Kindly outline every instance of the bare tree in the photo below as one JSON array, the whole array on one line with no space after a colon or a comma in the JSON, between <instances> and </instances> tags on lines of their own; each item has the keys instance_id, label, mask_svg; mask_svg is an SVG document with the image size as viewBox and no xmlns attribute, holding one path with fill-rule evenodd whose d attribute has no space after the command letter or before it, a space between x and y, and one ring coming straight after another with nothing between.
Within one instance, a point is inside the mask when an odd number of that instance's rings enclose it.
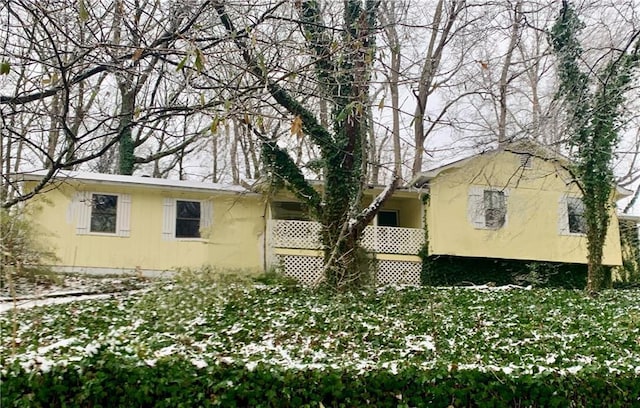
<instances>
[{"instance_id":1,"label":"bare tree","mask_svg":"<svg viewBox=\"0 0 640 408\"><path fill-rule=\"evenodd\" d=\"M429 104L429 98L433 96L435 91L444 85L457 69L462 60L453 63L453 66L444 66L443 61L454 36L468 24L468 19L460 24L460 19L467 6L464 0L449 1L439 0L436 5L429 29L428 42L428 47L422 60L420 73L416 80L416 85L413 91L416 99L416 106L414 114L414 141L416 150L411 173L416 174L422 171L425 143L429 133L434 129L434 127L445 114L448 108L447 103L442 106L436 118L431 119L426 115ZM432 125L425 128L425 123L428 119Z\"/></svg>"},{"instance_id":2,"label":"bare tree","mask_svg":"<svg viewBox=\"0 0 640 408\"><path fill-rule=\"evenodd\" d=\"M325 277L328 284L339 290L361 285L366 276L358 262L360 254L358 243L365 226L371 221L384 201L390 196L397 184L397 177L373 204L365 209L361 208L361 201L366 182L367 136L367 106L369 102L370 77L373 64L377 2L373 1L360 2L354 0L345 2L341 19L333 20L327 9L323 11L317 1L300 1L296 6L302 36L297 37L304 53L297 57L301 62L308 61L314 68L314 76L305 78L315 81L314 87L326 101L331 128L324 127L313 111L305 107L305 103L296 97L300 89L290 88L293 84L284 79L290 76L291 72L281 72L279 63L266 64L273 61L264 55L279 53L277 44L268 40L269 51L254 43L250 32L241 28L246 26L242 13L229 4L219 3L216 7L219 17L254 79L260 83L270 99L286 111L291 121L292 133L303 134L320 150L323 163L324 185L322 194L306 181L302 169L296 165L295 159L275 141L262 134L252 125L253 132L262 140L263 158L271 177L281 182L307 206L311 216L322 224L322 240L325 250ZM285 2L278 2L264 12L275 13Z\"/></svg>"},{"instance_id":3,"label":"bare tree","mask_svg":"<svg viewBox=\"0 0 640 408\"><path fill-rule=\"evenodd\" d=\"M157 162L164 156L183 155L189 151L188 146L203 135L202 117L209 117L207 110L223 104L216 96L217 88L207 89L207 96L194 99L191 84L198 76L207 77L199 81L220 83L220 78L204 73L205 46L212 48L221 40L204 33L214 28L210 21L212 2L206 1L194 8L183 2L176 3L177 9L160 8L157 2L117 1L91 4L91 8L79 7L77 2L68 1L62 5L16 0L5 4L0 11L8 23L1 33L6 43L2 56L6 69L0 102L3 120L2 127L4 207L11 206L36 194L58 170L72 168L95 161L105 155L114 155L117 147L122 164L120 172L131 173L135 165ZM18 196L9 196L10 171L47 167L49 175L33 190ZM105 159L95 167L103 171L113 171ZM192 117L201 118L185 127L185 121ZM194 46L198 40L203 41L204 47Z\"/></svg>"}]
</instances>

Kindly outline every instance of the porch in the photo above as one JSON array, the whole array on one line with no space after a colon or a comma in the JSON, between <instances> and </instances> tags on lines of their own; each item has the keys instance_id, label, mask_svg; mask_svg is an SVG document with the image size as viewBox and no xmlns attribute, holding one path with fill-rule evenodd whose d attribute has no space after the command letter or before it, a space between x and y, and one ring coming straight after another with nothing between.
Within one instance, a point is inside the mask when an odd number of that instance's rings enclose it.
<instances>
[{"instance_id":1,"label":"porch","mask_svg":"<svg viewBox=\"0 0 640 408\"><path fill-rule=\"evenodd\" d=\"M290 276L307 285L316 285L321 281L323 257L322 248L320 237L321 225L316 222L300 220L269 219L267 223L267 247L270 252L271 265L281 268L285 275ZM425 242L424 231L420 228L397 227L372 225L365 228L361 242L362 247L373 254L377 262L376 280L379 284L402 283L419 285L421 281L420 277L422 262L418 254Z\"/></svg>"}]
</instances>

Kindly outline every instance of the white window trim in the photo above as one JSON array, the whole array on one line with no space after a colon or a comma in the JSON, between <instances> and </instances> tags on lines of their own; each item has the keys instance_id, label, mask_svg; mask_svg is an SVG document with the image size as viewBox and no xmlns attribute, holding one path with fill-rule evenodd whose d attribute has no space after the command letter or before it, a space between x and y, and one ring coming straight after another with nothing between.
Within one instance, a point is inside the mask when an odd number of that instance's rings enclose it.
<instances>
[{"instance_id":1,"label":"white window trim","mask_svg":"<svg viewBox=\"0 0 640 408\"><path fill-rule=\"evenodd\" d=\"M85 191L76 193L73 200L73 207L77 216L76 231L76 235L88 235L112 237L130 237L131 195L127 194L109 192L95 191ZM93 195L109 195L117 197L116 218L116 230L114 233L100 232L94 232L90 231L92 211L92 199Z\"/></svg>"},{"instance_id":2,"label":"white window trim","mask_svg":"<svg viewBox=\"0 0 640 408\"><path fill-rule=\"evenodd\" d=\"M508 198L510 193L509 189L503 189L487 186L470 186L468 193L467 206L467 217L470 224L476 229L496 231L501 230L507 227L509 223L509 202ZM505 221L503 225L497 228L487 226L486 224L484 202L484 191L498 191L503 193L505 198Z\"/></svg>"},{"instance_id":3,"label":"white window trim","mask_svg":"<svg viewBox=\"0 0 640 408\"><path fill-rule=\"evenodd\" d=\"M580 233L570 232L569 225L568 207L568 203L569 199L577 199L582 200L581 196L573 194L564 194L559 198L558 221L558 234L563 236L586 237L586 233Z\"/></svg>"},{"instance_id":4,"label":"white window trim","mask_svg":"<svg viewBox=\"0 0 640 408\"><path fill-rule=\"evenodd\" d=\"M192 199L184 198L165 198L163 201L163 217L162 236L163 240L172 241L193 241L200 242L207 241L209 235L207 230L211 228L213 223L213 204L211 200ZM176 237L176 215L177 201L182 201L199 202L201 210L200 221L200 237Z\"/></svg>"}]
</instances>

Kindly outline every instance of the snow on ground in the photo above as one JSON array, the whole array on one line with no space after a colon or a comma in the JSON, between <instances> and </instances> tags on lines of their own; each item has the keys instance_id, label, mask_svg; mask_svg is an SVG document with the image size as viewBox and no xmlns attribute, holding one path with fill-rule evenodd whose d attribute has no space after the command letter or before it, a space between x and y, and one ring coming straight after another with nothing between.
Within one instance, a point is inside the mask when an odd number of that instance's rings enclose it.
<instances>
[{"instance_id":1,"label":"snow on ground","mask_svg":"<svg viewBox=\"0 0 640 408\"><path fill-rule=\"evenodd\" d=\"M0 313L4 313L14 308L23 309L39 306L66 303L78 301L109 298L115 293L138 291L149 287L152 282L147 279L129 276L107 276L65 275L61 274L44 276L31 279L22 277L15 279L13 291L4 281L0 291Z\"/></svg>"},{"instance_id":2,"label":"snow on ground","mask_svg":"<svg viewBox=\"0 0 640 408\"><path fill-rule=\"evenodd\" d=\"M16 301L16 304L12 301L4 301L0 302L0 313L4 313L13 310L14 307L18 309L25 309L40 306L68 303L74 301L94 300L101 299L107 299L113 295L107 294L95 294L93 295L83 295L73 296L55 297L47 298L45 297L37 299L31 299Z\"/></svg>"},{"instance_id":3,"label":"snow on ground","mask_svg":"<svg viewBox=\"0 0 640 408\"><path fill-rule=\"evenodd\" d=\"M183 358L200 368L221 364L241 364L250 369L262 364L298 369L342 368L363 371L380 368L395 372L407 365L423 369L445 366L454 369L501 371L513 375L549 372L571 375L584 369L615 373L632 372L640 375L640 291L604 291L596 300L579 291L509 287L439 288L390 286L339 295L277 285L231 284L204 284L200 282L162 282L146 288L149 282L133 282L122 291L24 300L23 307L81 300L65 307L53 306L0 314L0 327L12 335L0 340L0 357L10 366L18 365L28 370L42 370L58 365L75 365L100 351L114 354L124 360L143 365L153 365L160 359Z\"/></svg>"}]
</instances>

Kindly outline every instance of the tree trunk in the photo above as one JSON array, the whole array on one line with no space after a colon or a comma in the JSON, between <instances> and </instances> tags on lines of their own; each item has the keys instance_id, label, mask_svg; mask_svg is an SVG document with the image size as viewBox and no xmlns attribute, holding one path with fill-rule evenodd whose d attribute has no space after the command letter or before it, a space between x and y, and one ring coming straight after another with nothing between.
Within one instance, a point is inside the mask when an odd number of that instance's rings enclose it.
<instances>
[{"instance_id":1,"label":"tree trunk","mask_svg":"<svg viewBox=\"0 0 640 408\"><path fill-rule=\"evenodd\" d=\"M509 73L512 63L513 54L519 39L522 2L518 1L515 6L514 10L512 28L509 44L502 68L499 84L499 106L498 129L498 144L504 144L511 138L507 133L506 125L507 123L508 108L507 99L509 81L510 83Z\"/></svg>"},{"instance_id":2,"label":"tree trunk","mask_svg":"<svg viewBox=\"0 0 640 408\"><path fill-rule=\"evenodd\" d=\"M232 135L229 126L225 126L225 130L230 144L230 162L232 177L232 184L239 184L240 180L237 153L238 135L239 131L238 127L238 121L235 119L233 119L233 133Z\"/></svg>"},{"instance_id":3,"label":"tree trunk","mask_svg":"<svg viewBox=\"0 0 640 408\"><path fill-rule=\"evenodd\" d=\"M569 138L571 146L576 147L575 160L575 174L583 194L584 212L587 227L588 271L586 290L591 293L596 292L609 280L610 269L602 265L604 247L606 240L614 194L614 173L611 165L619 139L618 131L625 91L627 91L635 70L640 62L640 41L634 38L635 46L623 51L598 70L584 72L581 66L584 62L582 49L578 40L578 34L584 26L569 2L564 1L559 15L551 31L551 42L558 59L558 73L560 80L559 95L565 99L569 122Z\"/></svg>"},{"instance_id":4,"label":"tree trunk","mask_svg":"<svg viewBox=\"0 0 640 408\"><path fill-rule=\"evenodd\" d=\"M217 184L218 180L218 135L216 134L212 136L212 154L213 158L212 165L212 182Z\"/></svg>"},{"instance_id":5,"label":"tree trunk","mask_svg":"<svg viewBox=\"0 0 640 408\"><path fill-rule=\"evenodd\" d=\"M247 129L247 141L250 159L250 161L253 166L253 177L257 179L260 178L260 161L258 156L256 152L256 144L251 134L250 133L250 129ZM251 174L247 176L251 179ZM249 165L248 163L248 167L250 167Z\"/></svg>"},{"instance_id":6,"label":"tree trunk","mask_svg":"<svg viewBox=\"0 0 640 408\"><path fill-rule=\"evenodd\" d=\"M120 85L121 99L118 128L119 140L119 174L126 175L132 175L134 170L135 158L135 146L132 135L132 125L134 117L135 103L135 90L130 82L124 79L124 83Z\"/></svg>"},{"instance_id":7,"label":"tree trunk","mask_svg":"<svg viewBox=\"0 0 640 408\"><path fill-rule=\"evenodd\" d=\"M11 167L11 161L9 160L11 156L9 149L5 155L5 144L8 150L10 147L9 137L6 138L7 142L5 143L5 139L4 132L0 132L0 179L5 180L5 172L8 176L8 172L5 171L5 166ZM0 202L4 203L7 199L9 195L8 183L2 182L0 185ZM5 156L6 158L6 164L5 161Z\"/></svg>"},{"instance_id":8,"label":"tree trunk","mask_svg":"<svg viewBox=\"0 0 640 408\"><path fill-rule=\"evenodd\" d=\"M327 243L341 242L325 252L324 260L325 268L324 273L326 281L329 287L337 289L339 291L355 287L360 287L365 284L370 283L373 277L371 274L371 261L364 250L360 247L358 237L359 234L349 233L339 241L341 230L332 229L331 231L325 230L324 242L326 248Z\"/></svg>"},{"instance_id":9,"label":"tree trunk","mask_svg":"<svg viewBox=\"0 0 640 408\"><path fill-rule=\"evenodd\" d=\"M51 100L51 105L49 118L50 126L48 134L49 134L47 145L47 157L43 160L46 164L46 168L50 168L53 164L48 158L55 157L56 149L58 145L59 135L59 130L58 125L60 108L59 110L60 99L58 94L55 94Z\"/></svg>"},{"instance_id":10,"label":"tree trunk","mask_svg":"<svg viewBox=\"0 0 640 408\"><path fill-rule=\"evenodd\" d=\"M607 269L602 264L602 257L603 255L601 247L594 247L589 249L587 280L586 291L590 293L598 292L604 286L607 281Z\"/></svg>"},{"instance_id":11,"label":"tree trunk","mask_svg":"<svg viewBox=\"0 0 640 408\"><path fill-rule=\"evenodd\" d=\"M402 167L400 135L400 117L399 90L398 88L401 62L400 43L394 26L390 30L390 35L393 39L393 44L391 54L391 72L389 86L390 87L392 111L392 126L394 161L394 177L402 177ZM423 145L419 149L421 155L423 151Z\"/></svg>"},{"instance_id":12,"label":"tree trunk","mask_svg":"<svg viewBox=\"0 0 640 408\"><path fill-rule=\"evenodd\" d=\"M425 149L425 144L428 134L432 128L425 128L425 119L429 97L434 90L434 81L441 63L445 48L450 41L454 24L457 20L460 13L466 6L465 1L455 0L447 2L438 0L431 25L431 32L427 49L418 83L418 89L414 93L416 100L416 106L414 114L414 133L415 153L411 173L416 174L422 171ZM444 5L448 6L448 15L444 16ZM445 113L443 111L439 116Z\"/></svg>"},{"instance_id":13,"label":"tree trunk","mask_svg":"<svg viewBox=\"0 0 640 408\"><path fill-rule=\"evenodd\" d=\"M370 174L369 180L371 184L376 185L380 183L379 179L380 173L381 162L379 159L378 150L381 146L379 147L376 140L376 135L374 131L373 127L369 127L368 135L369 139L368 149L369 153L369 162L370 170L369 174ZM370 105L367 110L368 120L369 118L370 123L373 123L373 111Z\"/></svg>"}]
</instances>

